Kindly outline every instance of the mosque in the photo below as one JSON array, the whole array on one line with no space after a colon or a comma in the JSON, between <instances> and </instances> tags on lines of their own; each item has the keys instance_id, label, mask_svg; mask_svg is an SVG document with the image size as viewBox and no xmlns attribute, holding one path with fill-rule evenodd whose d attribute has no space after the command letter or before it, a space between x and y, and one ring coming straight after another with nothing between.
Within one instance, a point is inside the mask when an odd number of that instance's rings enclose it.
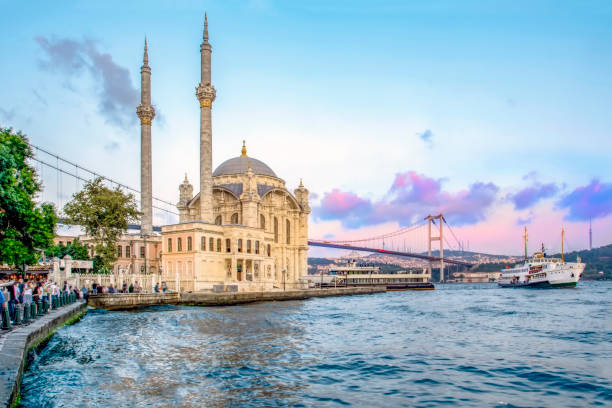
<instances>
[{"instance_id":1,"label":"mosque","mask_svg":"<svg viewBox=\"0 0 612 408\"><path fill-rule=\"evenodd\" d=\"M211 82L211 46L208 33L208 23L205 15L203 41L200 47L201 59L201 81L195 90L200 106L200 159L199 192L194 195L194 188L187 178L179 185L179 224L162 226L161 237L152 231L152 213L151 124L156 112L151 103L151 70L149 66L146 41L141 76L141 103L136 110L141 123L141 205L142 209L141 236L149 238L149 245L155 244L153 260L158 257L162 280L172 289L180 291L221 290L256 291L291 289L300 286L299 278L307 272L309 193L302 183L291 193L281 178L265 163L249 156L244 142L239 156L226 160L213 171L212 166L212 106L217 93Z\"/></svg>"}]
</instances>

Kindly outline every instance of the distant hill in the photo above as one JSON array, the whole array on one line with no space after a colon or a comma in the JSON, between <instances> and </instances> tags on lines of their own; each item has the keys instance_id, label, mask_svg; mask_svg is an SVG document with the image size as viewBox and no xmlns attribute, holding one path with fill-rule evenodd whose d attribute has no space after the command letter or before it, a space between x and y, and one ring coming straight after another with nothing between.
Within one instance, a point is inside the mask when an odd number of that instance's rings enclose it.
<instances>
[{"instance_id":1,"label":"distant hill","mask_svg":"<svg viewBox=\"0 0 612 408\"><path fill-rule=\"evenodd\" d=\"M406 270L398 265L389 264L374 262L365 262L370 266L378 266L383 273L393 273L397 272L401 270ZM316 265L329 265L335 262L325 258L314 258L310 257L308 260L308 269L309 273L316 273Z\"/></svg>"},{"instance_id":2,"label":"distant hill","mask_svg":"<svg viewBox=\"0 0 612 408\"><path fill-rule=\"evenodd\" d=\"M578 256L580 257L582 262L586 263L585 271L583 275L583 279L612 280L612 244L589 250L576 251L565 254L565 260L568 261L575 262ZM560 258L561 254L559 253L552 256ZM598 274L601 270L604 274Z\"/></svg>"},{"instance_id":3,"label":"distant hill","mask_svg":"<svg viewBox=\"0 0 612 408\"><path fill-rule=\"evenodd\" d=\"M612 245L609 245L589 250L576 251L565 254L565 260L569 262L576 262L579 256L582 262L586 263L585 270L582 279L589 280L612 280ZM483 263L471 270L475 272L490 272L503 269L510 263L502 262L497 263ZM561 253L546 255L556 258L561 258ZM603 274L599 274L600 270Z\"/></svg>"},{"instance_id":4,"label":"distant hill","mask_svg":"<svg viewBox=\"0 0 612 408\"><path fill-rule=\"evenodd\" d=\"M583 279L588 280L612 280L612 244L589 250L575 251L565 254L565 261L576 262L578 255L586 265L585 271L583 275ZM444 250L445 257L458 257L469 262L480 262L484 258L490 260L506 260L513 257L517 260L510 262L491 262L481 263L471 271L478 272L487 272L498 271L505 268L509 264L513 264L520 261L521 257L515 256L495 255L464 251ZM308 258L309 270L314 270L317 265L328 265L334 262L325 258ZM367 256L361 259L369 264L380 266L382 270L391 272L402 269L398 266L394 265L367 262ZM432 255L439 256L439 251L432 251ZM560 258L560 253L549 256Z\"/></svg>"}]
</instances>

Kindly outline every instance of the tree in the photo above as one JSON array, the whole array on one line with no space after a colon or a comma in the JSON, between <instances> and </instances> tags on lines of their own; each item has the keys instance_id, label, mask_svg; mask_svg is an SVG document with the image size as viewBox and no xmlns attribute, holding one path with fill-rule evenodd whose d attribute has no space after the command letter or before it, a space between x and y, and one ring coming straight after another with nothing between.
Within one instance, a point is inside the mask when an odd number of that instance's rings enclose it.
<instances>
[{"instance_id":1,"label":"tree","mask_svg":"<svg viewBox=\"0 0 612 408\"><path fill-rule=\"evenodd\" d=\"M16 267L38 263L40 249L45 249L52 245L57 218L53 204L46 203L36 206L35 200L37 193L41 191L41 184L34 168L26 161L33 156L27 137L20 132L15 132L10 128L0 128L0 263L5 263Z\"/></svg>"},{"instance_id":2,"label":"tree","mask_svg":"<svg viewBox=\"0 0 612 408\"><path fill-rule=\"evenodd\" d=\"M66 245L60 244L53 246L49 248L44 252L47 257L55 257L62 258L67 255L70 255L73 259L84 260L88 260L90 259L88 247L87 245L81 243L79 239L75 238L72 242Z\"/></svg>"},{"instance_id":3,"label":"tree","mask_svg":"<svg viewBox=\"0 0 612 408\"><path fill-rule=\"evenodd\" d=\"M117 244L120 237L127 229L129 223L139 220L141 214L138 210L134 196L130 193L126 194L120 188L110 189L103 184L103 179L99 177L85 185L81 191L73 195L72 200L64 206L64 211L68 218L68 223L82 226L87 234L94 242L96 255L100 257L100 270L108 272L117 258Z\"/></svg>"}]
</instances>

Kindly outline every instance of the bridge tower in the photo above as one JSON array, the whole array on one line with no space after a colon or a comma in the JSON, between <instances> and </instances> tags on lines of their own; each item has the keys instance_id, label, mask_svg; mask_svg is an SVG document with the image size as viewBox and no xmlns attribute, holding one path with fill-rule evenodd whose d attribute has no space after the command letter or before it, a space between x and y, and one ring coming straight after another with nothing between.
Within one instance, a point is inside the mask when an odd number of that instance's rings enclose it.
<instances>
[{"instance_id":1,"label":"bridge tower","mask_svg":"<svg viewBox=\"0 0 612 408\"><path fill-rule=\"evenodd\" d=\"M443 240L443 214L439 214L436 216L429 215L424 219L428 221L428 256L432 257L432 241L439 241L440 261L440 282L444 282L444 263ZM439 235L432 238L432 224L435 225L435 221L433 220L438 220L439 228ZM433 271L433 264L430 260L429 265L429 271L431 275Z\"/></svg>"}]
</instances>

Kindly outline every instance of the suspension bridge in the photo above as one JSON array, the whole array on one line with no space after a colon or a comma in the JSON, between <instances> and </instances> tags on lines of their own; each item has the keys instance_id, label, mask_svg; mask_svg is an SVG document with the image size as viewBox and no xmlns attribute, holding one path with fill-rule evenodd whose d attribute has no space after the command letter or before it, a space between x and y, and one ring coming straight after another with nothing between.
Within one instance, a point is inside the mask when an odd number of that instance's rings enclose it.
<instances>
[{"instance_id":1,"label":"suspension bridge","mask_svg":"<svg viewBox=\"0 0 612 408\"><path fill-rule=\"evenodd\" d=\"M412 224L384 234L347 240L308 239L309 246L362 252L414 259L428 264L431 271L434 267L440 268L440 275L443 280L445 264L468 268L474 265L462 259L444 257L444 248L463 252L464 245L458 238L442 214L430 215ZM44 185L44 189L40 201L52 201L57 209L61 222L66 220L62 217L63 206L73 194L80 190L83 184L99 177L112 187L118 187L133 194L138 202L141 193L138 189L63 157L37 145L31 145L34 153L32 160ZM173 224L179 221L175 203L162 198L153 196L153 215L156 224L161 225ZM132 224L129 229L139 229L140 225ZM154 227L154 231L161 231L161 227ZM445 231L450 233L450 240Z\"/></svg>"}]
</instances>

